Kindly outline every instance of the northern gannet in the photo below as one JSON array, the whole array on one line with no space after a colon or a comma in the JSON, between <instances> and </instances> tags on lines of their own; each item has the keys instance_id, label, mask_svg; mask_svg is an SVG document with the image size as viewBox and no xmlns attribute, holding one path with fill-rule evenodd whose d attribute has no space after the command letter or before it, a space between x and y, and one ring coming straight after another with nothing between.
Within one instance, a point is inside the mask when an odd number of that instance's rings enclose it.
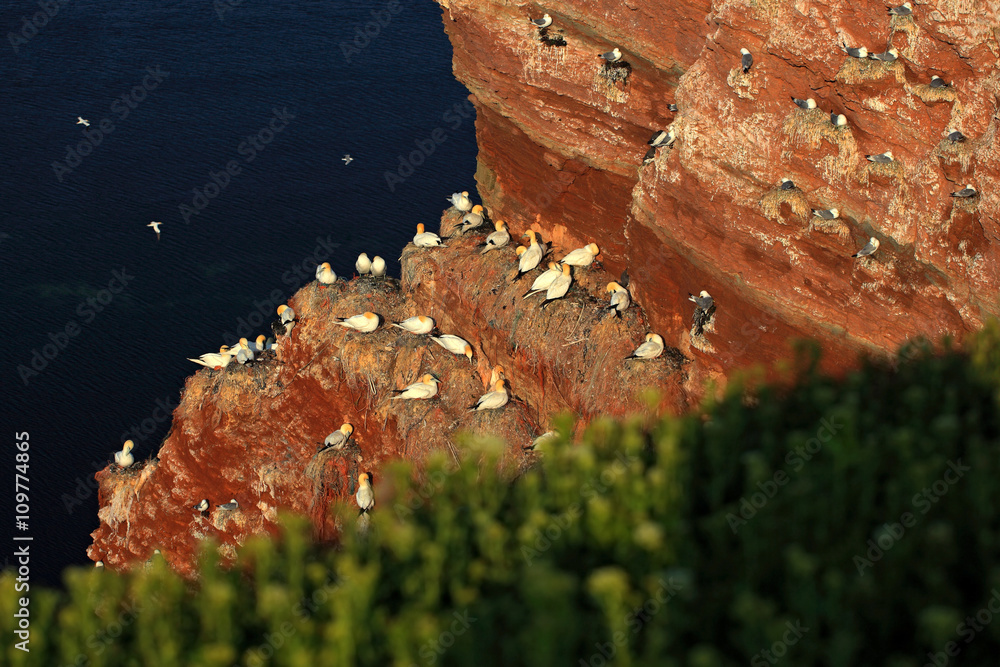
<instances>
[{"instance_id":1,"label":"northern gannet","mask_svg":"<svg viewBox=\"0 0 1000 667\"><path fill-rule=\"evenodd\" d=\"M325 262L317 266L315 273L316 279L323 285L330 285L335 283L337 279L335 272L333 271L329 262Z\"/></svg>"},{"instance_id":2,"label":"northern gannet","mask_svg":"<svg viewBox=\"0 0 1000 667\"><path fill-rule=\"evenodd\" d=\"M610 304L606 308L614 312L616 317L620 317L621 313L629 307L630 303L630 296L628 291L622 285L617 282L610 282L607 286L606 291L611 294Z\"/></svg>"},{"instance_id":3,"label":"northern gannet","mask_svg":"<svg viewBox=\"0 0 1000 667\"><path fill-rule=\"evenodd\" d=\"M230 502L218 505L216 507L221 510L226 511L231 511L238 510L240 507L238 501L233 497Z\"/></svg>"},{"instance_id":4,"label":"northern gannet","mask_svg":"<svg viewBox=\"0 0 1000 667\"><path fill-rule=\"evenodd\" d=\"M616 63L622 59L622 54L618 47L615 47L612 51L606 52L599 55L598 57L603 58L606 62L611 63Z\"/></svg>"},{"instance_id":5,"label":"northern gannet","mask_svg":"<svg viewBox=\"0 0 1000 667\"><path fill-rule=\"evenodd\" d=\"M910 2L906 2L899 6L892 7L888 8L888 14L895 16L910 16L912 13L912 6Z\"/></svg>"},{"instance_id":6,"label":"northern gannet","mask_svg":"<svg viewBox=\"0 0 1000 667\"><path fill-rule=\"evenodd\" d=\"M470 405L468 409L472 411L491 410L500 408L507 404L509 396L505 388L505 380L498 380L493 386L493 390L481 396L476 403Z\"/></svg>"},{"instance_id":7,"label":"northern gannet","mask_svg":"<svg viewBox=\"0 0 1000 667\"><path fill-rule=\"evenodd\" d=\"M369 259L366 253L361 253L356 260L355 267L358 274L360 276L366 275L370 273L372 267L372 263Z\"/></svg>"},{"instance_id":8,"label":"northern gannet","mask_svg":"<svg viewBox=\"0 0 1000 667\"><path fill-rule=\"evenodd\" d=\"M825 220L831 220L839 218L839 210L835 208L832 209L813 209L812 211L814 216L818 217Z\"/></svg>"},{"instance_id":9,"label":"northern gannet","mask_svg":"<svg viewBox=\"0 0 1000 667\"><path fill-rule=\"evenodd\" d=\"M448 199L456 209L464 213L471 211L473 205L468 196L469 193L466 191L453 193Z\"/></svg>"},{"instance_id":10,"label":"northern gannet","mask_svg":"<svg viewBox=\"0 0 1000 667\"><path fill-rule=\"evenodd\" d=\"M472 210L464 215L458 229L459 233L463 233L471 229L477 228L485 222L484 208L480 205L474 205Z\"/></svg>"},{"instance_id":11,"label":"northern gannet","mask_svg":"<svg viewBox=\"0 0 1000 667\"><path fill-rule=\"evenodd\" d=\"M572 283L571 266L564 263L562 266L562 272L560 276L556 277L546 291L546 297L539 306L544 309L550 303L564 296L568 291Z\"/></svg>"},{"instance_id":12,"label":"northern gannet","mask_svg":"<svg viewBox=\"0 0 1000 667\"><path fill-rule=\"evenodd\" d=\"M698 296L689 293L689 300L695 303L698 308L706 311L714 305L714 300L706 290L701 290Z\"/></svg>"},{"instance_id":13,"label":"northern gannet","mask_svg":"<svg viewBox=\"0 0 1000 667\"><path fill-rule=\"evenodd\" d=\"M541 19L528 19L532 24L539 28L546 28L550 26L553 21L549 14L545 13Z\"/></svg>"},{"instance_id":14,"label":"northern gannet","mask_svg":"<svg viewBox=\"0 0 1000 667\"><path fill-rule=\"evenodd\" d=\"M238 363L244 365L255 360L255 355L246 338L241 338L236 349L235 357Z\"/></svg>"},{"instance_id":15,"label":"northern gannet","mask_svg":"<svg viewBox=\"0 0 1000 667\"><path fill-rule=\"evenodd\" d=\"M383 277L386 272L386 267L385 260L379 256L375 256L372 260L371 274L375 277Z\"/></svg>"},{"instance_id":16,"label":"northern gannet","mask_svg":"<svg viewBox=\"0 0 1000 667\"><path fill-rule=\"evenodd\" d=\"M961 190L950 193L950 197L961 198L970 198L974 197L978 194L975 188L970 184L968 184Z\"/></svg>"},{"instance_id":17,"label":"northern gannet","mask_svg":"<svg viewBox=\"0 0 1000 667\"><path fill-rule=\"evenodd\" d=\"M345 154L343 158L341 158L342 160L345 164L346 165L353 161L355 159L349 154Z\"/></svg>"},{"instance_id":18,"label":"northern gannet","mask_svg":"<svg viewBox=\"0 0 1000 667\"><path fill-rule=\"evenodd\" d=\"M114 460L116 465L121 468L126 468L130 466L134 463L134 456L130 453L134 447L134 444L132 440L126 440L121 451L116 451L114 454Z\"/></svg>"},{"instance_id":19,"label":"northern gannet","mask_svg":"<svg viewBox=\"0 0 1000 667\"><path fill-rule=\"evenodd\" d=\"M461 356L462 355L467 356L471 363L473 359L473 351L471 345L461 337L449 334L439 336L431 336L431 339L453 354Z\"/></svg>"},{"instance_id":20,"label":"northern gannet","mask_svg":"<svg viewBox=\"0 0 1000 667\"><path fill-rule=\"evenodd\" d=\"M866 245L856 253L851 256L854 257L863 257L872 255L879 248L880 244L879 240L875 237L871 237Z\"/></svg>"},{"instance_id":21,"label":"northern gannet","mask_svg":"<svg viewBox=\"0 0 1000 667\"><path fill-rule=\"evenodd\" d=\"M255 342L250 344L250 348L256 353L261 353L269 350L274 351L278 348L276 343L267 341L264 335L260 335L256 338Z\"/></svg>"},{"instance_id":22,"label":"northern gannet","mask_svg":"<svg viewBox=\"0 0 1000 667\"><path fill-rule=\"evenodd\" d=\"M882 154L874 155L866 155L866 159L871 162L876 163L885 164L892 163L894 159L891 151L887 151Z\"/></svg>"},{"instance_id":23,"label":"northern gannet","mask_svg":"<svg viewBox=\"0 0 1000 667\"><path fill-rule=\"evenodd\" d=\"M654 333L648 333L645 338L645 342L640 345L627 359L653 359L658 357L663 353L664 345L662 337Z\"/></svg>"},{"instance_id":24,"label":"northern gannet","mask_svg":"<svg viewBox=\"0 0 1000 667\"><path fill-rule=\"evenodd\" d=\"M439 380L431 374L426 374L421 377L419 381L409 385L403 389L393 391L399 395L393 397L392 400L399 400L430 399L437 395Z\"/></svg>"},{"instance_id":25,"label":"northern gannet","mask_svg":"<svg viewBox=\"0 0 1000 667\"><path fill-rule=\"evenodd\" d=\"M286 323L295 321L295 314L294 310L285 304L283 304L278 306L277 313L280 318L281 322Z\"/></svg>"},{"instance_id":26,"label":"northern gannet","mask_svg":"<svg viewBox=\"0 0 1000 667\"><path fill-rule=\"evenodd\" d=\"M374 507L375 503L373 491L368 473L361 473L358 478L359 486L356 496L356 501L359 507L359 516L368 512Z\"/></svg>"},{"instance_id":27,"label":"northern gannet","mask_svg":"<svg viewBox=\"0 0 1000 667\"><path fill-rule=\"evenodd\" d=\"M347 318L337 318L336 322L345 328L349 328L362 333L369 333L375 331L379 325L379 316L371 312L364 313Z\"/></svg>"},{"instance_id":28,"label":"northern gannet","mask_svg":"<svg viewBox=\"0 0 1000 667\"><path fill-rule=\"evenodd\" d=\"M423 223L418 223L417 228L417 233L413 238L414 245L418 247L447 247L441 242L441 238L436 234L431 232L425 232Z\"/></svg>"},{"instance_id":29,"label":"northern gannet","mask_svg":"<svg viewBox=\"0 0 1000 667\"><path fill-rule=\"evenodd\" d=\"M89 126L89 121L79 116L76 124L82 124L85 126Z\"/></svg>"},{"instance_id":30,"label":"northern gannet","mask_svg":"<svg viewBox=\"0 0 1000 667\"><path fill-rule=\"evenodd\" d=\"M522 449L529 450L533 450L541 445L545 445L555 441L561 436L557 429L553 429L542 434L535 438L532 442L527 445L522 447Z\"/></svg>"},{"instance_id":31,"label":"northern gannet","mask_svg":"<svg viewBox=\"0 0 1000 667\"><path fill-rule=\"evenodd\" d=\"M338 430L331 433L325 438L324 442L318 451L335 450L340 450L346 447L353 433L354 428L352 424L348 423L344 423Z\"/></svg>"},{"instance_id":32,"label":"northern gannet","mask_svg":"<svg viewBox=\"0 0 1000 667\"><path fill-rule=\"evenodd\" d=\"M529 229L524 235L530 237L530 244L526 251L520 257L519 262L518 275L522 275L538 266L544 254L543 250L536 239L536 234L534 230Z\"/></svg>"},{"instance_id":33,"label":"northern gannet","mask_svg":"<svg viewBox=\"0 0 1000 667\"><path fill-rule=\"evenodd\" d=\"M426 334L431 332L435 326L435 321L429 317L418 315L406 319L400 322L392 322L391 326L399 328L414 334Z\"/></svg>"},{"instance_id":34,"label":"northern gannet","mask_svg":"<svg viewBox=\"0 0 1000 667\"><path fill-rule=\"evenodd\" d=\"M586 246L572 251L563 258L560 262L564 265L583 267L589 267L600 252L598 247L595 243L591 243Z\"/></svg>"},{"instance_id":35,"label":"northern gannet","mask_svg":"<svg viewBox=\"0 0 1000 667\"><path fill-rule=\"evenodd\" d=\"M814 99L810 98L804 100L792 96L791 98L794 104L800 108L804 110L808 110L815 109L817 105Z\"/></svg>"},{"instance_id":36,"label":"northern gannet","mask_svg":"<svg viewBox=\"0 0 1000 667\"><path fill-rule=\"evenodd\" d=\"M741 59L741 63L742 71L744 74L748 73L753 63L753 57L751 53L745 48L741 48L740 52L742 56Z\"/></svg>"},{"instance_id":37,"label":"northern gannet","mask_svg":"<svg viewBox=\"0 0 1000 667\"><path fill-rule=\"evenodd\" d=\"M554 262L549 262L547 270L537 276L528 292L523 297L523 299L538 293L547 291L555 279L562 275L562 267L558 264Z\"/></svg>"},{"instance_id":38,"label":"northern gannet","mask_svg":"<svg viewBox=\"0 0 1000 667\"><path fill-rule=\"evenodd\" d=\"M487 236L484 249L480 253L485 254L490 251L497 248L504 247L510 241L510 236L505 222L498 220L495 223L495 231Z\"/></svg>"},{"instance_id":39,"label":"northern gannet","mask_svg":"<svg viewBox=\"0 0 1000 667\"><path fill-rule=\"evenodd\" d=\"M157 240L160 241L160 225L164 224L161 222L154 221L145 225L148 227L152 227L156 234Z\"/></svg>"},{"instance_id":40,"label":"northern gannet","mask_svg":"<svg viewBox=\"0 0 1000 667\"><path fill-rule=\"evenodd\" d=\"M219 370L226 367L236 353L235 349L231 352L228 346L224 345L220 347L219 353L206 353L202 355L197 359L188 358L188 360L212 369Z\"/></svg>"}]
</instances>

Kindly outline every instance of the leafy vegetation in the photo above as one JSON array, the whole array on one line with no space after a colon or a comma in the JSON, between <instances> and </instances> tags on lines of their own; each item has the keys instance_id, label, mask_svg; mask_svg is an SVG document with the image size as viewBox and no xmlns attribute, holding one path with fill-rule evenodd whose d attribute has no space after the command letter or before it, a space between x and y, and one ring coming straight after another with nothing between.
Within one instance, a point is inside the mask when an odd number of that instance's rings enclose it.
<instances>
[{"instance_id":1,"label":"leafy vegetation","mask_svg":"<svg viewBox=\"0 0 1000 667\"><path fill-rule=\"evenodd\" d=\"M367 537L350 532L337 552L311 544L303 521L289 518L282 540L249 542L233 568L223 569L207 545L197 583L184 582L159 561L124 576L76 568L66 571L64 592L32 589L30 654L5 643L5 665L182 666L277 665L638 665L710 667L746 664L918 667L925 664L993 664L1000 647L1000 591L1000 450L1000 329L991 324L962 350L912 347L893 364L871 361L839 381L817 374L812 363L799 363L788 383L737 388L686 418L594 422L575 445L559 439L546 444L540 465L513 481L497 478L498 442L462 443L467 456L457 471L441 456L415 485L404 463L385 470ZM15 625L14 576L3 575L0 623L8 639ZM354 522L355 508L339 508L346 526Z\"/></svg>"}]
</instances>

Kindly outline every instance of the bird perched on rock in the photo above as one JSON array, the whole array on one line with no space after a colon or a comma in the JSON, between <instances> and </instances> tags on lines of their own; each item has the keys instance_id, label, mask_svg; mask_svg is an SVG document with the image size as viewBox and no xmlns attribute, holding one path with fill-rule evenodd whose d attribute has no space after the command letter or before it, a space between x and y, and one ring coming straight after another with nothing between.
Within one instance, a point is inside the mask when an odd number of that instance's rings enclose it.
<instances>
[{"instance_id":1,"label":"bird perched on rock","mask_svg":"<svg viewBox=\"0 0 1000 667\"><path fill-rule=\"evenodd\" d=\"M852 255L853 258L870 256L877 251L880 245L879 240L874 237L871 237L866 245L856 253Z\"/></svg>"},{"instance_id":2,"label":"bird perched on rock","mask_svg":"<svg viewBox=\"0 0 1000 667\"><path fill-rule=\"evenodd\" d=\"M459 356L466 356L471 362L473 359L473 353L471 345L464 339L458 336L448 334L440 336L430 336L431 339L448 351Z\"/></svg>"},{"instance_id":3,"label":"bird perched on rock","mask_svg":"<svg viewBox=\"0 0 1000 667\"><path fill-rule=\"evenodd\" d=\"M236 348L235 347L236 353L235 358L240 365L244 365L251 362L255 361L255 355L253 349L250 347L246 338L241 338Z\"/></svg>"},{"instance_id":4,"label":"bird perched on rock","mask_svg":"<svg viewBox=\"0 0 1000 667\"><path fill-rule=\"evenodd\" d=\"M495 231L490 234L486 239L485 246L480 254L485 254L496 248L504 247L510 241L510 235L507 229L506 223L498 219L495 223Z\"/></svg>"},{"instance_id":5,"label":"bird perched on rock","mask_svg":"<svg viewBox=\"0 0 1000 667\"><path fill-rule=\"evenodd\" d=\"M835 112L831 112L830 119L831 123L834 127L841 128L847 126L847 119L845 115L841 114L836 114Z\"/></svg>"},{"instance_id":6,"label":"bird perched on rock","mask_svg":"<svg viewBox=\"0 0 1000 667\"><path fill-rule=\"evenodd\" d=\"M375 504L373 490L370 481L370 476L366 473L361 473L358 478L359 486L355 496L359 509L359 516L371 511Z\"/></svg>"},{"instance_id":7,"label":"bird perched on rock","mask_svg":"<svg viewBox=\"0 0 1000 667\"><path fill-rule=\"evenodd\" d=\"M848 55L855 58L864 59L868 57L868 51L866 47L855 48L847 47L845 43L844 48Z\"/></svg>"},{"instance_id":8,"label":"bird perched on rock","mask_svg":"<svg viewBox=\"0 0 1000 667\"><path fill-rule=\"evenodd\" d=\"M839 218L839 213L838 209L834 208L832 209L813 209L812 211L813 215L821 219L826 220L831 220Z\"/></svg>"},{"instance_id":9,"label":"bird perched on rock","mask_svg":"<svg viewBox=\"0 0 1000 667\"><path fill-rule=\"evenodd\" d=\"M950 84L946 82L939 76L934 75L931 79L930 84L929 84L931 88L936 89L946 88L950 87Z\"/></svg>"},{"instance_id":10,"label":"bird perched on rock","mask_svg":"<svg viewBox=\"0 0 1000 667\"><path fill-rule=\"evenodd\" d=\"M379 256L375 256L372 260L372 265L371 272L372 276L380 278L385 276L386 270L386 264L384 259Z\"/></svg>"},{"instance_id":11,"label":"bird perched on rock","mask_svg":"<svg viewBox=\"0 0 1000 667\"><path fill-rule=\"evenodd\" d=\"M656 155L656 146L651 146L644 155L643 159L642 164L645 165L654 160Z\"/></svg>"},{"instance_id":12,"label":"bird perched on rock","mask_svg":"<svg viewBox=\"0 0 1000 667\"><path fill-rule=\"evenodd\" d=\"M235 350L231 355L229 346L224 345L220 347L219 353L207 353L203 354L197 359L188 358L188 360L212 369L219 370L226 367L235 355Z\"/></svg>"},{"instance_id":13,"label":"bird perched on rock","mask_svg":"<svg viewBox=\"0 0 1000 667\"><path fill-rule=\"evenodd\" d=\"M891 151L887 151L883 153L876 155L866 155L866 159L871 162L881 164L885 164L892 163L894 159Z\"/></svg>"},{"instance_id":14,"label":"bird perched on rock","mask_svg":"<svg viewBox=\"0 0 1000 667\"><path fill-rule=\"evenodd\" d=\"M745 48L741 48L740 53L742 54L741 61L742 72L745 74L748 73L752 66L753 62L753 57L751 53Z\"/></svg>"},{"instance_id":15,"label":"bird perched on rock","mask_svg":"<svg viewBox=\"0 0 1000 667\"><path fill-rule=\"evenodd\" d=\"M554 262L549 262L548 269L537 276L528 292L524 294L523 299L539 293L547 291L555 279L562 275L562 269L560 265Z\"/></svg>"},{"instance_id":16,"label":"bird perched on rock","mask_svg":"<svg viewBox=\"0 0 1000 667\"><path fill-rule=\"evenodd\" d=\"M551 303L556 300L563 297L568 291L572 283L571 269L569 264L563 263L561 275L555 278L546 291L546 297L540 305L542 309Z\"/></svg>"},{"instance_id":17,"label":"bird perched on rock","mask_svg":"<svg viewBox=\"0 0 1000 667\"><path fill-rule=\"evenodd\" d=\"M611 294L610 304L605 308L614 313L615 317L620 317L622 313L630 306L630 295L626 288L617 282L609 282L605 291Z\"/></svg>"},{"instance_id":18,"label":"bird perched on rock","mask_svg":"<svg viewBox=\"0 0 1000 667\"><path fill-rule=\"evenodd\" d=\"M949 141L956 143L963 142L966 140L966 136L959 130L949 129L946 134Z\"/></svg>"},{"instance_id":19,"label":"bird perched on rock","mask_svg":"<svg viewBox=\"0 0 1000 667\"><path fill-rule=\"evenodd\" d=\"M544 255L544 251L537 240L535 231L530 229L523 235L529 237L530 244L526 251L520 256L517 277L519 277L525 273L537 267Z\"/></svg>"},{"instance_id":20,"label":"bird perched on rock","mask_svg":"<svg viewBox=\"0 0 1000 667\"><path fill-rule=\"evenodd\" d=\"M567 254L560 262L562 265L576 266L585 268L591 265L600 252L598 247L595 243L591 243L586 246L574 250Z\"/></svg>"},{"instance_id":21,"label":"bird perched on rock","mask_svg":"<svg viewBox=\"0 0 1000 667\"><path fill-rule=\"evenodd\" d=\"M413 244L418 247L447 247L442 243L441 239L437 234L430 232L426 232L423 223L418 223L417 228L417 232L413 239Z\"/></svg>"},{"instance_id":22,"label":"bird perched on rock","mask_svg":"<svg viewBox=\"0 0 1000 667\"><path fill-rule=\"evenodd\" d=\"M417 315L406 319L400 322L392 322L390 325L414 334L427 334L434 330L435 322L432 318L421 315Z\"/></svg>"},{"instance_id":23,"label":"bird perched on rock","mask_svg":"<svg viewBox=\"0 0 1000 667\"><path fill-rule=\"evenodd\" d=\"M203 517L207 517L209 513L210 504L208 498L202 500L196 505L191 508L198 511L199 511Z\"/></svg>"},{"instance_id":24,"label":"bird perched on rock","mask_svg":"<svg viewBox=\"0 0 1000 667\"><path fill-rule=\"evenodd\" d=\"M379 316L371 312L367 312L346 318L336 318L336 323L346 328L352 329L361 333L369 333L375 331L379 325Z\"/></svg>"},{"instance_id":25,"label":"bird perched on rock","mask_svg":"<svg viewBox=\"0 0 1000 667\"><path fill-rule=\"evenodd\" d=\"M781 190L785 191L797 189L793 181L787 178L782 178L779 184Z\"/></svg>"},{"instance_id":26,"label":"bird perched on rock","mask_svg":"<svg viewBox=\"0 0 1000 667\"><path fill-rule=\"evenodd\" d=\"M666 130L661 130L656 132L647 143L649 146L657 147L666 145L667 146L671 145L676 139L673 128L671 127Z\"/></svg>"},{"instance_id":27,"label":"bird perched on rock","mask_svg":"<svg viewBox=\"0 0 1000 667\"><path fill-rule=\"evenodd\" d=\"M315 273L316 279L324 286L332 284L336 282L337 277L334 271L333 271L329 262L325 262L317 266Z\"/></svg>"},{"instance_id":28,"label":"bird perched on rock","mask_svg":"<svg viewBox=\"0 0 1000 667\"><path fill-rule=\"evenodd\" d=\"M608 63L615 63L619 62L622 58L622 54L619 48L615 47L612 51L606 52L599 55L598 57L602 58Z\"/></svg>"},{"instance_id":29,"label":"bird perched on rock","mask_svg":"<svg viewBox=\"0 0 1000 667\"><path fill-rule=\"evenodd\" d=\"M234 497L228 503L217 505L217 509L225 511L233 511L237 510L241 507L238 502Z\"/></svg>"},{"instance_id":30,"label":"bird perched on rock","mask_svg":"<svg viewBox=\"0 0 1000 667\"><path fill-rule=\"evenodd\" d=\"M469 411L477 411L498 409L506 405L509 400L509 395L506 390L504 380L498 380L493 386L493 390L481 396L476 403L469 406Z\"/></svg>"},{"instance_id":31,"label":"bird perched on rock","mask_svg":"<svg viewBox=\"0 0 1000 667\"><path fill-rule=\"evenodd\" d=\"M535 450L537 447L549 444L556 441L561 436L557 428L546 432L534 438L532 442L526 445L522 446L522 450Z\"/></svg>"},{"instance_id":32,"label":"bird perched on rock","mask_svg":"<svg viewBox=\"0 0 1000 667\"><path fill-rule=\"evenodd\" d=\"M898 51L894 48L889 48L886 52L880 53L870 53L868 57L871 59L886 62L893 62L897 60L898 56Z\"/></svg>"},{"instance_id":33,"label":"bird perched on rock","mask_svg":"<svg viewBox=\"0 0 1000 667\"><path fill-rule=\"evenodd\" d=\"M800 108L804 110L808 110L815 109L817 105L814 99L810 98L804 100L792 96L791 98L794 104Z\"/></svg>"},{"instance_id":34,"label":"bird perched on rock","mask_svg":"<svg viewBox=\"0 0 1000 667\"><path fill-rule=\"evenodd\" d=\"M294 310L282 303L277 309L278 319L271 323L272 330L276 337L289 334L294 327L296 321Z\"/></svg>"},{"instance_id":35,"label":"bird perched on rock","mask_svg":"<svg viewBox=\"0 0 1000 667\"><path fill-rule=\"evenodd\" d=\"M672 112L678 112L678 108L677 104L673 103L671 103L667 105L667 109Z\"/></svg>"},{"instance_id":36,"label":"bird perched on rock","mask_svg":"<svg viewBox=\"0 0 1000 667\"><path fill-rule=\"evenodd\" d=\"M475 205L470 212L464 215L462 221L458 227L458 233L463 234L470 229L474 229L482 225L485 221L484 208L480 205Z\"/></svg>"},{"instance_id":37,"label":"bird perched on rock","mask_svg":"<svg viewBox=\"0 0 1000 667\"><path fill-rule=\"evenodd\" d=\"M695 303L697 307L703 310L708 310L714 306L714 300L708 292L704 290L701 290L698 296L689 293L689 300Z\"/></svg>"},{"instance_id":38,"label":"bird perched on rock","mask_svg":"<svg viewBox=\"0 0 1000 667\"><path fill-rule=\"evenodd\" d=\"M654 359L660 356L664 349L664 343L662 337L654 333L648 333L645 337L645 341L629 356L625 359L641 359L645 360Z\"/></svg>"},{"instance_id":39,"label":"bird perched on rock","mask_svg":"<svg viewBox=\"0 0 1000 667\"><path fill-rule=\"evenodd\" d=\"M339 429L331 433L325 438L324 442L317 451L322 451L331 450L335 451L344 449L349 442L354 430L353 424L348 423L344 423Z\"/></svg>"},{"instance_id":40,"label":"bird perched on rock","mask_svg":"<svg viewBox=\"0 0 1000 667\"><path fill-rule=\"evenodd\" d=\"M366 253L361 253L356 260L355 267L358 274L360 276L366 275L370 273L372 264Z\"/></svg>"},{"instance_id":41,"label":"bird perched on rock","mask_svg":"<svg viewBox=\"0 0 1000 667\"><path fill-rule=\"evenodd\" d=\"M535 26L541 29L546 28L552 25L553 21L549 14L545 13L542 18L538 19L529 19L530 22Z\"/></svg>"},{"instance_id":42,"label":"bird perched on rock","mask_svg":"<svg viewBox=\"0 0 1000 667\"><path fill-rule=\"evenodd\" d=\"M692 317L693 326L692 331L693 335L703 335L706 328L712 324L716 310L716 306L712 297L707 291L702 290L698 296L689 293L689 300L695 303L696 307Z\"/></svg>"},{"instance_id":43,"label":"bird perched on rock","mask_svg":"<svg viewBox=\"0 0 1000 667\"><path fill-rule=\"evenodd\" d=\"M121 450L114 453L114 463L120 468L126 468L130 466L134 463L134 456L130 453L134 447L133 441L129 439L125 441Z\"/></svg>"},{"instance_id":44,"label":"bird perched on rock","mask_svg":"<svg viewBox=\"0 0 1000 667\"><path fill-rule=\"evenodd\" d=\"M439 380L431 374L426 374L421 377L419 381L409 385L403 389L393 391L399 395L394 396L392 400L424 400L432 398L437 395Z\"/></svg>"},{"instance_id":45,"label":"bird perched on rock","mask_svg":"<svg viewBox=\"0 0 1000 667\"><path fill-rule=\"evenodd\" d=\"M453 193L450 197L447 198L452 204L456 208L463 213L471 211L473 205L468 196L470 194L466 191Z\"/></svg>"},{"instance_id":46,"label":"bird perched on rock","mask_svg":"<svg viewBox=\"0 0 1000 667\"><path fill-rule=\"evenodd\" d=\"M892 7L888 8L888 13L893 16L910 16L912 13L912 6L910 2L906 2L899 6Z\"/></svg>"},{"instance_id":47,"label":"bird perched on rock","mask_svg":"<svg viewBox=\"0 0 1000 667\"><path fill-rule=\"evenodd\" d=\"M950 197L961 198L970 198L975 197L978 193L974 187L971 184L967 185L961 190L950 193Z\"/></svg>"}]
</instances>

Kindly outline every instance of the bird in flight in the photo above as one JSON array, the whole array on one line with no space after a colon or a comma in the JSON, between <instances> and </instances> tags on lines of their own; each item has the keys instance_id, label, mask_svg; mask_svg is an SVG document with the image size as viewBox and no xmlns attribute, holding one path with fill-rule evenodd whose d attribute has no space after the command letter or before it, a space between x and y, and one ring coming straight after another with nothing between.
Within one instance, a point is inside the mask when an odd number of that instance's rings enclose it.
<instances>
[{"instance_id":1,"label":"bird in flight","mask_svg":"<svg viewBox=\"0 0 1000 667\"><path fill-rule=\"evenodd\" d=\"M145 225L148 227L152 227L156 234L158 242L160 239L160 225L164 224L161 222L154 221Z\"/></svg>"},{"instance_id":2,"label":"bird in flight","mask_svg":"<svg viewBox=\"0 0 1000 667\"><path fill-rule=\"evenodd\" d=\"M89 121L79 116L78 115L78 120L76 124L81 124L85 126L89 126Z\"/></svg>"},{"instance_id":3,"label":"bird in flight","mask_svg":"<svg viewBox=\"0 0 1000 667\"><path fill-rule=\"evenodd\" d=\"M350 154L345 154L345 155L342 159L342 160L345 164L346 165L353 161L354 158L349 155Z\"/></svg>"}]
</instances>

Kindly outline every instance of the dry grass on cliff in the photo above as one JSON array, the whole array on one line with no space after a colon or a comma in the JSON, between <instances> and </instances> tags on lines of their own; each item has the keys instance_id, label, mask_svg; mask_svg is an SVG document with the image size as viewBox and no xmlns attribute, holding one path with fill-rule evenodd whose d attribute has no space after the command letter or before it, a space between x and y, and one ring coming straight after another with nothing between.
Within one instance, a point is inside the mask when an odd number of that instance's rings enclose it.
<instances>
[{"instance_id":1,"label":"dry grass on cliff","mask_svg":"<svg viewBox=\"0 0 1000 667\"><path fill-rule=\"evenodd\" d=\"M820 161L826 180L837 180L847 177L854 169L859 155L856 143L849 126L837 127L832 124L827 113L819 109L805 110L797 109L790 114L783 127L783 131L794 141L807 144L810 149L817 150L825 140L838 147L838 154L834 156L826 156Z\"/></svg>"},{"instance_id":2,"label":"dry grass on cliff","mask_svg":"<svg viewBox=\"0 0 1000 667\"><path fill-rule=\"evenodd\" d=\"M631 65L625 62L605 63L598 69L594 78L593 89L600 94L604 96L610 101L621 103L628 99L628 81L631 71Z\"/></svg>"},{"instance_id":3,"label":"dry grass on cliff","mask_svg":"<svg viewBox=\"0 0 1000 667\"><path fill-rule=\"evenodd\" d=\"M957 162L961 167L962 172L967 172L975 155L978 142L967 139L963 142L953 142L946 138L939 143L935 154L949 162Z\"/></svg>"},{"instance_id":4,"label":"dry grass on cliff","mask_svg":"<svg viewBox=\"0 0 1000 667\"><path fill-rule=\"evenodd\" d=\"M836 76L837 80L850 85L870 80L878 80L893 75L898 83L906 83L905 70L902 62L898 60L888 63L881 61L848 57Z\"/></svg>"},{"instance_id":5,"label":"dry grass on cliff","mask_svg":"<svg viewBox=\"0 0 1000 667\"><path fill-rule=\"evenodd\" d=\"M952 198L953 202L953 213L956 211L960 211L971 214L975 213L978 208L980 197L978 194L974 197L968 198Z\"/></svg>"},{"instance_id":6,"label":"dry grass on cliff","mask_svg":"<svg viewBox=\"0 0 1000 667\"><path fill-rule=\"evenodd\" d=\"M736 67L730 70L727 79L727 83L740 98L753 100L760 89L753 88L753 83L754 75L750 73L744 73L741 67Z\"/></svg>"},{"instance_id":7,"label":"dry grass on cliff","mask_svg":"<svg viewBox=\"0 0 1000 667\"><path fill-rule=\"evenodd\" d=\"M912 60L920 31L919 27L912 16L894 16L890 20L890 44L893 37L896 32L902 32L908 36L907 46L900 51L902 55Z\"/></svg>"},{"instance_id":8,"label":"dry grass on cliff","mask_svg":"<svg viewBox=\"0 0 1000 667\"><path fill-rule=\"evenodd\" d=\"M905 174L903 164L898 160L894 160L889 163L878 163L867 161L863 167L858 170L857 177L858 181L867 185L870 177L890 178L895 179L899 184L903 182Z\"/></svg>"},{"instance_id":9,"label":"dry grass on cliff","mask_svg":"<svg viewBox=\"0 0 1000 667\"><path fill-rule=\"evenodd\" d=\"M955 102L957 99L957 95L953 87L935 88L928 84L919 84L914 86L910 87L910 91L926 103L947 102Z\"/></svg>"},{"instance_id":10,"label":"dry grass on cliff","mask_svg":"<svg viewBox=\"0 0 1000 667\"><path fill-rule=\"evenodd\" d=\"M798 216L803 221L807 220L811 213L811 209L807 198L803 192L797 188L790 190L783 190L779 186L766 193L760 200L760 204L765 217L778 221L781 217L781 206L787 202L793 214Z\"/></svg>"},{"instance_id":11,"label":"dry grass on cliff","mask_svg":"<svg viewBox=\"0 0 1000 667\"><path fill-rule=\"evenodd\" d=\"M845 240L850 237L850 228L842 219L824 220L814 216L809 227L810 231L814 230L823 233L836 235L843 240Z\"/></svg>"}]
</instances>

